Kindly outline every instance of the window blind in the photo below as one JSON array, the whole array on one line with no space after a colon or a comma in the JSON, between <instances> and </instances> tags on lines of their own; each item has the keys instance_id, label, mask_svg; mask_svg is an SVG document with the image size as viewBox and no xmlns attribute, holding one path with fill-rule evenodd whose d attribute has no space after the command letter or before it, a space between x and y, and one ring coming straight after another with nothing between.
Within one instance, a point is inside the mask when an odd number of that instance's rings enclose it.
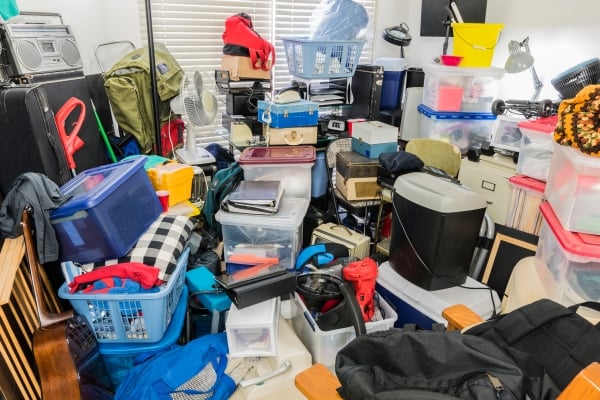
<instances>
[{"instance_id":1,"label":"window blind","mask_svg":"<svg viewBox=\"0 0 600 400\"><path fill-rule=\"evenodd\" d=\"M263 0L247 1L225 0L149 0L154 41L164 43L185 70L200 69L213 76L215 69L219 69L223 46L222 37L225 21L229 16L242 12L249 14L252 18L255 30L264 38L272 43L276 49L276 63L273 69L273 88L285 87L292 80L287 67L283 45L281 39L281 35L306 36L310 34L312 13L321 0ZM219 115L212 125L195 129L198 144L215 142L226 144L226 139L215 133L215 129L221 126L221 114L225 109L225 96L219 96ZM146 20L147 13L145 0L138 0L143 43L148 43ZM377 0L357 0L369 13L370 25L374 26L376 12ZM368 42L363 48L360 63L372 63L372 48Z\"/></svg>"}]
</instances>

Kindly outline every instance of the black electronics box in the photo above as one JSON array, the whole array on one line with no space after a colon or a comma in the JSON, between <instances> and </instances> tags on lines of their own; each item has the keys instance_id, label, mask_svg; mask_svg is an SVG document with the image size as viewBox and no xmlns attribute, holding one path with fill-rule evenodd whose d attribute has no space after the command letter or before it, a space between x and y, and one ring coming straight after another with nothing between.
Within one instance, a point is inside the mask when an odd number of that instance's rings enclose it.
<instances>
[{"instance_id":1,"label":"black electronics box","mask_svg":"<svg viewBox=\"0 0 600 400\"><path fill-rule=\"evenodd\" d=\"M242 285L234 288L224 289L226 294L236 306L239 310L240 309L280 296L285 298L295 291L296 287L296 274L287 271L283 274Z\"/></svg>"},{"instance_id":2,"label":"black electronics box","mask_svg":"<svg viewBox=\"0 0 600 400\"><path fill-rule=\"evenodd\" d=\"M384 71L383 66L377 65L363 65L359 64L356 69L351 85L354 101L351 108L351 117L364 118L368 120L375 120L379 115Z\"/></svg>"},{"instance_id":3,"label":"black electronics box","mask_svg":"<svg viewBox=\"0 0 600 400\"><path fill-rule=\"evenodd\" d=\"M264 92L251 93L253 94L241 93L229 93L226 97L226 110L227 114L232 115L253 116L257 116L258 102L260 100L264 100L265 96Z\"/></svg>"}]
</instances>

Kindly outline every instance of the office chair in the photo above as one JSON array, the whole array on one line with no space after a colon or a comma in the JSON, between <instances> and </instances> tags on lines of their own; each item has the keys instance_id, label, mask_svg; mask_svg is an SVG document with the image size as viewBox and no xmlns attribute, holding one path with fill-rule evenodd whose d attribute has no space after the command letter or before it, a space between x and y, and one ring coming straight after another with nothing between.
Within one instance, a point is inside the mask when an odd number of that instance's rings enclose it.
<instances>
[{"instance_id":1,"label":"office chair","mask_svg":"<svg viewBox=\"0 0 600 400\"><path fill-rule=\"evenodd\" d=\"M347 200L341 192L336 188L336 155L340 152L347 152L352 151L351 142L351 138L342 138L333 141L327 146L326 153L326 162L328 173L330 190L335 212L336 220L338 224L343 224L343 218L340 217L339 207L343 208L348 214L358 216L364 219L364 230L368 229L371 213L377 210L381 200ZM367 236L371 236L364 232L363 232Z\"/></svg>"}]
</instances>

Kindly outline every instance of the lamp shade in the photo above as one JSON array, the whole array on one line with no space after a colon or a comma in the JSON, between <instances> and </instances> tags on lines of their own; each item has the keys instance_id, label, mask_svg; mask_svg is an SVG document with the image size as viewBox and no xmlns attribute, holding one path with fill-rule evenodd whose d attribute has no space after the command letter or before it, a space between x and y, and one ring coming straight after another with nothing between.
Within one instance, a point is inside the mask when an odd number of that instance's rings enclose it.
<instances>
[{"instance_id":1,"label":"lamp shade","mask_svg":"<svg viewBox=\"0 0 600 400\"><path fill-rule=\"evenodd\" d=\"M510 54L505 64L505 68L508 73L518 73L523 71L531 67L534 63L534 57L527 53L519 52L514 54Z\"/></svg>"}]
</instances>

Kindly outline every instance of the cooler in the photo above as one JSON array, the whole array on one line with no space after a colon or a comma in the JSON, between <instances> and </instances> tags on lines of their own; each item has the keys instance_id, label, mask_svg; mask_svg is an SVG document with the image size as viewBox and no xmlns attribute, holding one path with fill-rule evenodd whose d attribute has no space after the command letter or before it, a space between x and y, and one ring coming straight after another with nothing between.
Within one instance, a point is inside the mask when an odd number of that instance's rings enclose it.
<instances>
[{"instance_id":1,"label":"cooler","mask_svg":"<svg viewBox=\"0 0 600 400\"><path fill-rule=\"evenodd\" d=\"M545 195L565 230L600 235L600 207L598 207L598 199L600 199L600 158L585 154L573 147L563 146L553 142L554 151L552 157L546 186Z\"/></svg>"},{"instance_id":2,"label":"cooler","mask_svg":"<svg viewBox=\"0 0 600 400\"><path fill-rule=\"evenodd\" d=\"M485 214L486 202L481 195L455 182L422 172L414 172L401 175L395 181L392 201L394 206L389 261L392 268L410 282L426 290L442 289L464 283L472 260Z\"/></svg>"},{"instance_id":3,"label":"cooler","mask_svg":"<svg viewBox=\"0 0 600 400\"><path fill-rule=\"evenodd\" d=\"M540 210L543 218L536 255L545 262L553 276L558 288L557 301L568 306L588 301L600 301L600 287L598 283L600 276L600 236L567 231L560 222L550 203L546 202L541 205Z\"/></svg>"},{"instance_id":4,"label":"cooler","mask_svg":"<svg viewBox=\"0 0 600 400\"><path fill-rule=\"evenodd\" d=\"M386 152L394 152L398 150L398 128L392 125L377 121L367 121L353 124L352 133L352 150L368 158L378 159L380 154Z\"/></svg>"},{"instance_id":5,"label":"cooler","mask_svg":"<svg viewBox=\"0 0 600 400\"><path fill-rule=\"evenodd\" d=\"M493 113L477 112L443 112L435 111L422 103L416 108L420 114L420 137L437 139L449 142L457 146L463 154L472 148L481 148L484 142L491 140L496 117Z\"/></svg>"},{"instance_id":6,"label":"cooler","mask_svg":"<svg viewBox=\"0 0 600 400\"><path fill-rule=\"evenodd\" d=\"M501 302L496 292L482 283L468 277L462 287L458 286L453 286L442 290L428 291L413 284L404 278L393 269L388 261L380 265L377 279L376 290L396 311L399 316L393 327L401 328L406 324L414 324L423 329L431 329L434 323L447 323L442 316L442 312L445 308L459 303L467 306L484 319L488 319L493 316L493 311L500 312Z\"/></svg>"},{"instance_id":7,"label":"cooler","mask_svg":"<svg viewBox=\"0 0 600 400\"><path fill-rule=\"evenodd\" d=\"M406 74L407 64L405 58L398 58L384 57L374 61L375 66L376 65L382 66L384 71L383 76L383 81L381 95L380 109L384 110L389 109L396 109L400 107L403 91L404 78Z\"/></svg>"},{"instance_id":8,"label":"cooler","mask_svg":"<svg viewBox=\"0 0 600 400\"><path fill-rule=\"evenodd\" d=\"M552 116L540 119L520 121L518 125L522 134L522 138L517 166L517 173L531 177L546 182L553 153L553 133L558 120L558 116Z\"/></svg>"},{"instance_id":9,"label":"cooler","mask_svg":"<svg viewBox=\"0 0 600 400\"><path fill-rule=\"evenodd\" d=\"M294 127L315 126L318 124L318 104L307 100L301 100L289 103L281 104L263 100L258 100L258 120L262 123L274 128L285 128Z\"/></svg>"},{"instance_id":10,"label":"cooler","mask_svg":"<svg viewBox=\"0 0 600 400\"><path fill-rule=\"evenodd\" d=\"M232 213L219 210L215 216L216 220L222 225L222 230L224 246L224 258L226 263L245 264L253 264L252 259L258 261L253 263L257 264L264 259L277 259L277 263L289 269L294 268L296 256L302 247L302 223L308 208L309 200L304 198L298 198L282 197L280 208L276 214L268 215L259 215Z\"/></svg>"},{"instance_id":11,"label":"cooler","mask_svg":"<svg viewBox=\"0 0 600 400\"><path fill-rule=\"evenodd\" d=\"M280 180L285 190L282 197L294 197L311 199L311 171L316 159L316 152L314 146L306 145L300 146L256 147L248 147L243 150L239 158L239 163L244 172L244 179L249 181L258 180Z\"/></svg>"},{"instance_id":12,"label":"cooler","mask_svg":"<svg viewBox=\"0 0 600 400\"><path fill-rule=\"evenodd\" d=\"M144 167L147 158L142 156L103 166L93 168L82 172L60 188L62 194L72 198L49 214L60 246L60 260L87 263L122 257L130 251L140 237L162 212L162 208Z\"/></svg>"}]
</instances>

